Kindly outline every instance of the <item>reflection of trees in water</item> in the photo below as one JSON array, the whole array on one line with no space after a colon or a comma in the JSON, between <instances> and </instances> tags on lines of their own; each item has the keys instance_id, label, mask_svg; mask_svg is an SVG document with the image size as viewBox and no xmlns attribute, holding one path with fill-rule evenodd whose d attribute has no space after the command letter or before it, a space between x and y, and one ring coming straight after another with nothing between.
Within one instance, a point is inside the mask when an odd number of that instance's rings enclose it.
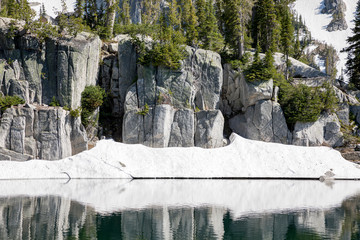
<instances>
[{"instance_id":1,"label":"reflection of trees in water","mask_svg":"<svg viewBox=\"0 0 360 240\"><path fill-rule=\"evenodd\" d=\"M360 239L360 195L344 200L341 207L325 210L306 210L277 213L262 213L244 216L238 219L233 218L231 212L219 207L202 207L198 208L188 207L156 207L137 210L125 210L120 213L115 213L106 215L98 214L91 208L64 198L50 196L44 197L16 197L0 199L0 239L62 239L66 240L81 239L222 239L294 239L298 240L307 239L321 239L325 236L331 239Z\"/></svg>"}]
</instances>

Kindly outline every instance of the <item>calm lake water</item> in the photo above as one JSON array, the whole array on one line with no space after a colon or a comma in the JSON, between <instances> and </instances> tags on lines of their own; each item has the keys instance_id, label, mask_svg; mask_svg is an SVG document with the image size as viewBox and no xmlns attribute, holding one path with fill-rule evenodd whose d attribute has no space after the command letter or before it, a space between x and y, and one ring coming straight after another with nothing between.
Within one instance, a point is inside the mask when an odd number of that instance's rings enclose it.
<instances>
[{"instance_id":1,"label":"calm lake water","mask_svg":"<svg viewBox=\"0 0 360 240\"><path fill-rule=\"evenodd\" d=\"M339 181L327 183L316 181L262 180L140 180L133 181L123 180L72 180L68 182L64 180L39 181L0 181L0 239L135 239L307 239L360 239L360 182L352 181Z\"/></svg>"}]
</instances>

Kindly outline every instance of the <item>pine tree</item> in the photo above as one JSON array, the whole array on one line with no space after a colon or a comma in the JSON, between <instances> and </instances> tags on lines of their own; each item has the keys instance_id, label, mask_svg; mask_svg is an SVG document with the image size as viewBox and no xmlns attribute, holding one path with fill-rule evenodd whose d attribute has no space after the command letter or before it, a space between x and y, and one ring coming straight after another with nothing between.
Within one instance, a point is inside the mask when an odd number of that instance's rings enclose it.
<instances>
[{"instance_id":1,"label":"pine tree","mask_svg":"<svg viewBox=\"0 0 360 240\"><path fill-rule=\"evenodd\" d=\"M75 13L76 17L78 17L82 18L84 13L84 9L85 1L83 0L76 0L75 7Z\"/></svg>"},{"instance_id":2,"label":"pine tree","mask_svg":"<svg viewBox=\"0 0 360 240\"><path fill-rule=\"evenodd\" d=\"M350 83L355 84L353 85L359 89L360 89L360 0L357 3L357 5L355 13L355 26L352 30L353 34L351 37L348 37L347 42L349 45L348 47L343 50L347 52L348 52L347 62L346 63L346 68L347 66L346 72L349 77L349 79Z\"/></svg>"},{"instance_id":3,"label":"pine tree","mask_svg":"<svg viewBox=\"0 0 360 240\"><path fill-rule=\"evenodd\" d=\"M205 38L206 38L207 33L206 30L203 25L206 21L206 14L205 10L206 8L206 4L205 0L197 0L195 1L196 5L196 14L198 22L197 30L198 34L198 37L200 41Z\"/></svg>"},{"instance_id":4,"label":"pine tree","mask_svg":"<svg viewBox=\"0 0 360 240\"><path fill-rule=\"evenodd\" d=\"M182 20L181 25L183 32L184 30L184 35L186 38L186 44L190 46L196 46L198 41L198 37L197 26L198 24L194 6L192 2L192 0L182 0L181 3L182 10L181 13L181 18Z\"/></svg>"},{"instance_id":5,"label":"pine tree","mask_svg":"<svg viewBox=\"0 0 360 240\"><path fill-rule=\"evenodd\" d=\"M267 52L270 49L275 52L277 47L276 43L279 41L279 27L280 25L277 18L276 13L275 4L273 0L259 0L256 5L255 14L255 21L253 21L254 30L253 36L256 41L256 43L259 42L263 52Z\"/></svg>"},{"instance_id":6,"label":"pine tree","mask_svg":"<svg viewBox=\"0 0 360 240\"><path fill-rule=\"evenodd\" d=\"M202 40L202 47L213 51L220 51L223 46L223 38L220 33L219 33L217 20L215 15L215 11L211 0L209 0L208 2L207 0L205 11L206 9L206 19L203 27L207 33L207 34Z\"/></svg>"},{"instance_id":7,"label":"pine tree","mask_svg":"<svg viewBox=\"0 0 360 240\"><path fill-rule=\"evenodd\" d=\"M291 15L290 10L289 10L286 5L285 11L284 9L283 14L281 22L281 37L280 41L281 45L281 49L284 55L285 59L285 66L286 64L285 71L285 77L287 81L289 77L289 75L288 70L290 66L289 56L293 53L293 46L292 48L293 40L293 35L294 31L292 23Z\"/></svg>"},{"instance_id":8,"label":"pine tree","mask_svg":"<svg viewBox=\"0 0 360 240\"><path fill-rule=\"evenodd\" d=\"M153 24L159 19L160 5L160 1L158 0L143 0L142 4L142 9L141 22L144 24Z\"/></svg>"},{"instance_id":9,"label":"pine tree","mask_svg":"<svg viewBox=\"0 0 360 240\"><path fill-rule=\"evenodd\" d=\"M129 0L123 0L121 11L121 13L122 25L127 26L131 24L130 11L130 7Z\"/></svg>"},{"instance_id":10,"label":"pine tree","mask_svg":"<svg viewBox=\"0 0 360 240\"><path fill-rule=\"evenodd\" d=\"M251 18L251 12L253 4L253 0L223 0L224 13L223 14L224 29L225 39L226 44L231 47L236 57L240 59L244 53L246 43L247 31L247 26L246 26L248 22Z\"/></svg>"}]
</instances>

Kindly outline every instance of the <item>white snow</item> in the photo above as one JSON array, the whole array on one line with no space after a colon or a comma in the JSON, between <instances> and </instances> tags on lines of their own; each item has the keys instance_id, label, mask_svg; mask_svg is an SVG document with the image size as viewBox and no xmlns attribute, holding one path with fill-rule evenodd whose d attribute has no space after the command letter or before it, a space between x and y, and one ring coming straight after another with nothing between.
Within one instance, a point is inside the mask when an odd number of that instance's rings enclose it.
<instances>
[{"instance_id":1,"label":"white snow","mask_svg":"<svg viewBox=\"0 0 360 240\"><path fill-rule=\"evenodd\" d=\"M330 44L337 50L339 54L340 60L337 67L338 73L338 77L341 73L341 69L345 69L346 57L347 59L347 53L340 53L340 51L347 46L346 39L353 34L351 29L355 26L353 21L355 17L354 13L356 9L357 0L343 0L346 5L347 9L345 13L345 18L348 25L348 29L347 30L331 32L326 31L326 26L330 23L332 19L330 14L321 14L321 10L323 7L323 0L296 0L294 8L304 20L306 25L310 31L313 38Z\"/></svg>"},{"instance_id":2,"label":"white snow","mask_svg":"<svg viewBox=\"0 0 360 240\"><path fill-rule=\"evenodd\" d=\"M358 181L336 181L329 185L318 181L280 180L164 180L72 180L68 182L61 180L29 180L25 181L3 180L0 183L0 197L7 197L28 196L32 197L51 196L58 196L85 204L94 208L96 212L104 214L125 210L164 207L196 207L211 206L229 209L236 218L243 216L273 212L293 211L305 209L324 209L340 206L344 200L360 193L360 186Z\"/></svg>"},{"instance_id":3,"label":"white snow","mask_svg":"<svg viewBox=\"0 0 360 240\"><path fill-rule=\"evenodd\" d=\"M230 138L231 144L223 148L211 149L204 149L195 147L189 148L151 148L141 145L129 145L107 140L100 141L95 148L65 159L57 161L34 160L22 163L18 162L0 161L0 179L36 179L59 178L176 178L318 178L331 170L337 179L360 179L360 166L344 160L339 152L327 147L303 147L248 140L233 133Z\"/></svg>"},{"instance_id":4,"label":"white snow","mask_svg":"<svg viewBox=\"0 0 360 240\"><path fill-rule=\"evenodd\" d=\"M28 0L28 2L32 5L31 8L35 10L37 14L37 16L39 16L40 8L43 3L47 14L54 18L56 17L58 12L62 11L62 9L61 0ZM68 12L73 12L75 7L75 0L65 0Z\"/></svg>"}]
</instances>

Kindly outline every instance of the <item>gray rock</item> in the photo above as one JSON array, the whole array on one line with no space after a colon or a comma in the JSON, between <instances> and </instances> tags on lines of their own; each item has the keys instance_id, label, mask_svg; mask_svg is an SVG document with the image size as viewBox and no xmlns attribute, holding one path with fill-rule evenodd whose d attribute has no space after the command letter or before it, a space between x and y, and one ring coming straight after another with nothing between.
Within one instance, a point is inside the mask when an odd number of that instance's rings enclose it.
<instances>
[{"instance_id":1,"label":"gray rock","mask_svg":"<svg viewBox=\"0 0 360 240\"><path fill-rule=\"evenodd\" d=\"M249 139L270 142L276 142L285 144L288 143L288 137L290 134L281 108L279 104L268 100L260 100L255 105L248 107L245 113L241 113L230 119L229 122L230 128L236 133L244 137Z\"/></svg>"},{"instance_id":2,"label":"gray rock","mask_svg":"<svg viewBox=\"0 0 360 240\"><path fill-rule=\"evenodd\" d=\"M173 108L169 105L163 104L165 105L158 105L155 107L153 119L153 133L152 137L153 139L153 143L152 147L167 147L169 144L170 137L172 124L173 123L174 113L175 112Z\"/></svg>"},{"instance_id":3,"label":"gray rock","mask_svg":"<svg viewBox=\"0 0 360 240\"><path fill-rule=\"evenodd\" d=\"M264 100L268 100L272 98L273 92L273 80L271 79L268 81L263 81L247 82L243 74L243 73L233 70L229 64L224 65L224 84L223 93L227 102L227 103L232 110L232 112L245 111L250 106L255 105L257 101Z\"/></svg>"},{"instance_id":4,"label":"gray rock","mask_svg":"<svg viewBox=\"0 0 360 240\"><path fill-rule=\"evenodd\" d=\"M301 62L295 59L290 57L289 59L291 63L290 71L295 78L327 78L328 76L324 73ZM274 56L274 65L278 68L284 70L286 65L285 60L282 53L275 53ZM262 54L260 55L263 57L266 55Z\"/></svg>"},{"instance_id":5,"label":"gray rock","mask_svg":"<svg viewBox=\"0 0 360 240\"><path fill-rule=\"evenodd\" d=\"M321 13L326 14L332 14L339 11L344 12L346 11L346 4L342 1L344 0L324 0L323 3L323 9L321 9Z\"/></svg>"},{"instance_id":6,"label":"gray rock","mask_svg":"<svg viewBox=\"0 0 360 240\"><path fill-rule=\"evenodd\" d=\"M220 95L223 78L223 73L219 54L209 51L187 47L188 57L181 62L181 67L177 70L169 69L163 66L154 67L148 66L136 65L135 61L131 64L127 60L126 55L119 57L119 69L120 83L122 76L122 65L127 67L126 71L132 69L137 71L136 83L126 84L118 88L120 93L126 88L126 94L123 105L124 109L122 140L126 143L140 143L148 146L157 147L180 146L194 146L195 138L195 125L199 126L198 137L198 146L208 147L221 145L223 138L221 129L221 135L218 129L223 128L223 117L220 118L218 112L214 115L214 110L219 108L220 102ZM119 56L123 54L128 54L132 55L133 47L129 38L125 36L118 36L121 42L119 45ZM208 120L202 119L196 124L193 109L204 110L209 116ZM139 114L147 106L150 110L145 114ZM210 141L206 146L205 139L214 137L215 140ZM128 52L121 53L121 46ZM222 125L216 128L213 125L214 123ZM121 99L121 93L116 97Z\"/></svg>"},{"instance_id":7,"label":"gray rock","mask_svg":"<svg viewBox=\"0 0 360 240\"><path fill-rule=\"evenodd\" d=\"M205 148L215 148L223 146L223 137L224 119L222 114L220 110L213 110L211 111L201 111L196 113L196 121L195 142L195 146Z\"/></svg>"},{"instance_id":8,"label":"gray rock","mask_svg":"<svg viewBox=\"0 0 360 240\"><path fill-rule=\"evenodd\" d=\"M309 146L314 146L327 145L333 147L341 146L343 142L343 135L340 130L341 126L339 120L335 114L330 114L324 113L326 114L321 115L319 119L315 122L311 122L306 123L298 122L295 125L293 133L293 145L304 145L303 139L307 139Z\"/></svg>"},{"instance_id":9,"label":"gray rock","mask_svg":"<svg viewBox=\"0 0 360 240\"><path fill-rule=\"evenodd\" d=\"M179 110L175 112L174 119L171 129L170 141L169 142L169 147L193 147L194 145L195 125L194 117L194 113L192 110L188 109L182 109L184 110Z\"/></svg>"},{"instance_id":10,"label":"gray rock","mask_svg":"<svg viewBox=\"0 0 360 240\"><path fill-rule=\"evenodd\" d=\"M348 104L347 103L343 103L339 105L339 109L336 112L336 114L340 122L345 125L349 125L350 121L349 118L350 108Z\"/></svg>"},{"instance_id":11,"label":"gray rock","mask_svg":"<svg viewBox=\"0 0 360 240\"><path fill-rule=\"evenodd\" d=\"M24 106L13 107L6 110L1 119L0 128L1 137L0 140L0 147L6 150L10 150L34 158L40 159L55 160L67 157L85 150L87 150L87 137L86 132L81 124L80 119L75 119L70 116L69 112L59 108L26 105Z\"/></svg>"}]
</instances>

